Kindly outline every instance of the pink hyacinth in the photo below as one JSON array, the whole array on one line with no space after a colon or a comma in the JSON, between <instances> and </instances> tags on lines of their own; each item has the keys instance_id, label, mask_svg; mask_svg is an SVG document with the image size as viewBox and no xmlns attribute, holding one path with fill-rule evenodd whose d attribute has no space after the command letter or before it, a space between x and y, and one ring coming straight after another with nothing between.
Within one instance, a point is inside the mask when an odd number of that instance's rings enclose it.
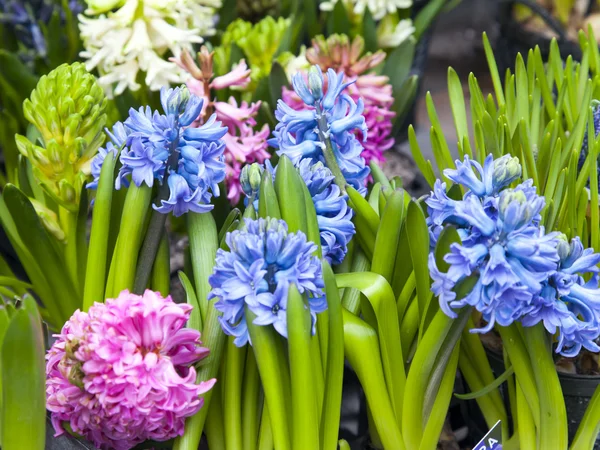
<instances>
[{"instance_id":1,"label":"pink hyacinth","mask_svg":"<svg viewBox=\"0 0 600 450\"><path fill-rule=\"evenodd\" d=\"M330 68L345 73L345 82L355 81L346 91L356 103L362 97L364 104L364 114L368 131L367 140L363 142L361 132L357 130L357 135L364 148L362 155L367 164L373 160L382 163L386 160L382 154L394 145L394 139L391 135L392 127L392 120L395 116L395 112L390 109L393 104L392 87L389 83L388 77L369 74L368 71L383 62L386 54L382 51L363 54L364 44L363 37L357 36L351 42L346 35L331 35L326 39L320 35L312 41L312 47L306 50L306 59L312 64L320 66L323 72ZM300 110L307 107L294 91L284 87L282 95L283 101L295 109Z\"/></svg>"},{"instance_id":2,"label":"pink hyacinth","mask_svg":"<svg viewBox=\"0 0 600 450\"><path fill-rule=\"evenodd\" d=\"M146 440L165 441L183 434L185 419L199 411L204 402L199 396L214 387L215 379L196 384L196 373L193 364L208 355L209 350L201 346L199 331L184 327L192 309L191 305L174 303L170 297L164 298L158 293L148 290L141 296L124 291L115 299L107 299L105 303L97 303L86 313L78 310L64 326L47 355L47 404L57 436L65 433L65 423L74 433L84 436L102 450L128 450Z\"/></svg>"},{"instance_id":3,"label":"pink hyacinth","mask_svg":"<svg viewBox=\"0 0 600 450\"><path fill-rule=\"evenodd\" d=\"M239 105L233 96L226 102L213 100L213 91L234 87L245 87L250 81L250 71L243 59L227 74L217 77L213 77L213 54L203 47L198 54L199 68L188 54L184 52L179 60L172 60L193 76L187 83L188 89L194 94L204 99L203 109L199 118L194 122L193 126L201 126L208 117L208 113L215 113L218 120L228 127L228 133L222 138L225 144L225 152L227 197L233 205L238 203L242 194L239 176L244 165L256 162L262 163L269 158L267 139L270 133L269 127L265 124L260 130L255 131L256 122L255 118L261 105L261 101L254 103L241 102Z\"/></svg>"}]
</instances>

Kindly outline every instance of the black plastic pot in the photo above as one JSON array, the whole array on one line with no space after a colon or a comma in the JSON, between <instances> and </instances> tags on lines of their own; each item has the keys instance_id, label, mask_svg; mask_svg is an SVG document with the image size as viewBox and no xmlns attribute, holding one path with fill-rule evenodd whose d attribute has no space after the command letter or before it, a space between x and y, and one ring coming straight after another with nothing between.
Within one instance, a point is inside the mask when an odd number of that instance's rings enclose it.
<instances>
[{"instance_id":1,"label":"black plastic pot","mask_svg":"<svg viewBox=\"0 0 600 450\"><path fill-rule=\"evenodd\" d=\"M567 413L568 425L569 441L573 440L593 394L600 381L600 376L573 375L559 372L559 379L562 389ZM501 355L494 351L487 349L485 350L493 372L496 377L500 376L505 371L505 367L503 359ZM512 426L511 410L508 401L508 394L505 382L499 388L504 400L510 426ZM592 450L600 450L600 437L599 435L594 446Z\"/></svg>"},{"instance_id":2,"label":"black plastic pot","mask_svg":"<svg viewBox=\"0 0 600 450\"><path fill-rule=\"evenodd\" d=\"M563 373L559 373L559 378L561 385L565 402L568 420L568 424L569 440L573 439L590 401L600 381L600 376L575 375ZM594 445L593 450L600 450L600 436Z\"/></svg>"},{"instance_id":3,"label":"black plastic pot","mask_svg":"<svg viewBox=\"0 0 600 450\"><path fill-rule=\"evenodd\" d=\"M514 71L515 58L519 52L525 60L529 51L539 45L543 60L546 61L550 51L551 39L543 35L527 30L519 22L514 19L513 10L515 5L520 4L528 7L546 23L551 30L555 32L561 54L565 59L567 55L572 55L575 60L580 60L582 55L578 43L569 39L566 32L560 23L543 7L533 0L500 0L499 16L500 31L495 51L498 67L502 76L509 67Z\"/></svg>"}]
</instances>

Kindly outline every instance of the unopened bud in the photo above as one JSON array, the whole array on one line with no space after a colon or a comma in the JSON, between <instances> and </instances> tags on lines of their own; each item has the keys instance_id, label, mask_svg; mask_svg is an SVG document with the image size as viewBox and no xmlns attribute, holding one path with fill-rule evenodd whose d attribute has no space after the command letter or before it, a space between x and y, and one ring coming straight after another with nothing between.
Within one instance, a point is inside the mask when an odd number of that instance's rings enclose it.
<instances>
[{"instance_id":1,"label":"unopened bud","mask_svg":"<svg viewBox=\"0 0 600 450\"><path fill-rule=\"evenodd\" d=\"M321 70L318 66L311 66L308 73L308 85L314 99L317 100L321 99L323 96L323 76Z\"/></svg>"},{"instance_id":2,"label":"unopened bud","mask_svg":"<svg viewBox=\"0 0 600 450\"><path fill-rule=\"evenodd\" d=\"M561 233L557 236L558 243L557 244L557 252L559 257L562 262L564 260L570 255L571 251L571 247L565 234Z\"/></svg>"},{"instance_id":3,"label":"unopened bud","mask_svg":"<svg viewBox=\"0 0 600 450\"><path fill-rule=\"evenodd\" d=\"M261 165L257 163L252 163L254 164L247 165L243 167L240 178L241 187L246 196L250 198L254 196L259 192L262 176L264 169Z\"/></svg>"},{"instance_id":4,"label":"unopened bud","mask_svg":"<svg viewBox=\"0 0 600 450\"><path fill-rule=\"evenodd\" d=\"M495 191L499 190L503 187L507 186L520 177L522 172L522 169L518 158L510 155L505 155L494 161L493 176L493 186Z\"/></svg>"}]
</instances>

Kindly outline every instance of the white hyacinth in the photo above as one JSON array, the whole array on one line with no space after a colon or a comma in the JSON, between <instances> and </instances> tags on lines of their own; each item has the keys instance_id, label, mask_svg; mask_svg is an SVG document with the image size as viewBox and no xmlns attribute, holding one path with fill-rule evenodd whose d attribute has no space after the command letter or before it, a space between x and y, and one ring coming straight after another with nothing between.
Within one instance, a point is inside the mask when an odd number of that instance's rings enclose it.
<instances>
[{"instance_id":1,"label":"white hyacinth","mask_svg":"<svg viewBox=\"0 0 600 450\"><path fill-rule=\"evenodd\" d=\"M121 94L125 89L138 90L140 87L138 74L141 70L145 75L145 83L149 89L155 91L168 84L185 82L187 74L175 64L166 60L171 55L177 58L184 49L192 53L192 44L204 42L202 36L214 35L215 15L217 10L221 5L221 0L111 0L105 1L89 0L87 10L79 18L81 35L85 49L80 55L86 59L86 68L90 71L97 68L100 75L99 82L109 96ZM120 8L113 12L104 12L116 7Z\"/></svg>"},{"instance_id":2,"label":"white hyacinth","mask_svg":"<svg viewBox=\"0 0 600 450\"><path fill-rule=\"evenodd\" d=\"M412 0L342 0L348 9L361 16L367 8L370 10L371 14L375 20L379 20L383 18L388 14L392 14L401 9L405 9L412 6ZM338 0L328 0L320 3L321 10L328 11L332 11Z\"/></svg>"}]
</instances>

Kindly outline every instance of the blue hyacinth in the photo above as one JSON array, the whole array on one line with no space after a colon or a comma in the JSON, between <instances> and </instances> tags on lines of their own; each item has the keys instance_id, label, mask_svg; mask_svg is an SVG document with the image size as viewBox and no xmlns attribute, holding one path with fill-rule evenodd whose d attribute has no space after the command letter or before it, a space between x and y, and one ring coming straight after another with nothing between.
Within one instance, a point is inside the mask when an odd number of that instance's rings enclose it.
<instances>
[{"instance_id":1,"label":"blue hyacinth","mask_svg":"<svg viewBox=\"0 0 600 450\"><path fill-rule=\"evenodd\" d=\"M443 258L449 265L448 273L442 273L438 268L432 251L429 258L430 273L433 280L432 290L439 298L441 308L449 317L457 317L454 310L470 304L482 313L489 325L477 331L487 332L497 323L503 326L508 326L532 310L535 296L541 291L543 284L556 269L558 260L556 233L545 234L544 229L539 224L540 212L544 206L544 199L536 194L530 180L513 189L505 187L520 175L521 170L514 158L504 157L495 161L490 155L482 166L466 157L464 163L457 161L457 170L445 170L446 177L468 189L462 200L452 200L445 195L445 183L437 183L428 203L430 231L450 224L456 226L462 241L451 245L450 252ZM476 284L470 293L457 301L454 287L471 275L477 276Z\"/></svg>"},{"instance_id":2,"label":"blue hyacinth","mask_svg":"<svg viewBox=\"0 0 600 450\"><path fill-rule=\"evenodd\" d=\"M219 183L225 179L225 165L223 161L223 151L225 146L221 138L228 129L221 126L214 115L200 128L188 127L200 114L203 102L201 98L190 94L185 86L177 88L161 90L161 102L164 114L152 110L148 107L130 110L130 116L122 123L118 122L109 133L110 140L105 149L101 149L92 163L92 174L95 180L87 186L91 188L96 188L103 160L108 153L120 151L120 160L122 164L115 185L118 190L122 184L128 185L130 179L138 187L144 184L151 187L156 179L161 185L168 172L169 199L161 201L161 206L155 208L162 213L172 212L178 216L188 211L205 212L213 209L210 203L212 195L219 196Z\"/></svg>"},{"instance_id":3,"label":"blue hyacinth","mask_svg":"<svg viewBox=\"0 0 600 450\"><path fill-rule=\"evenodd\" d=\"M366 191L365 184L370 171L361 155L363 147L352 131L360 128L364 141L367 136L366 122L362 113L365 106L360 98L357 104L347 95L342 93L350 83L343 83L344 73L337 74L330 68L327 73L327 91L323 92L324 79L319 66L314 66L309 73L308 85L301 73L294 75L292 82L295 91L309 108L309 110L297 111L279 99L275 115L279 122L274 131L274 138L269 140L270 144L278 149L277 153L287 155L296 166L306 157L314 162L320 161L325 163L324 150L326 140L330 140L337 163L346 181L364 195Z\"/></svg>"},{"instance_id":4,"label":"blue hyacinth","mask_svg":"<svg viewBox=\"0 0 600 450\"><path fill-rule=\"evenodd\" d=\"M600 337L600 303L599 270L597 266L600 261L600 254L594 253L592 249L584 249L579 237L574 238L569 245L565 236L561 236L558 247L558 251L560 258L557 271L552 274L543 285L540 293L535 296L532 310L522 320L523 326L532 326L542 321L549 334L555 334L558 330L558 343L556 351L564 356L573 357L577 355L583 347L593 352L599 352L600 348L595 341ZM589 276L589 281L585 281L584 276Z\"/></svg>"},{"instance_id":5,"label":"blue hyacinth","mask_svg":"<svg viewBox=\"0 0 600 450\"><path fill-rule=\"evenodd\" d=\"M296 168L307 186L315 207L320 234L320 240L323 257L331 264L340 264L344 259L347 252L347 246L355 233L354 223L352 223L353 211L348 205L348 198L334 182L334 177L330 170L320 162L315 163L310 159L302 159ZM260 178L264 169L261 165L255 163L244 167L241 176L241 184L246 196L245 204L248 205L248 199L253 199L253 208L258 209ZM266 167L275 179L276 168L271 167L270 162L266 160Z\"/></svg>"},{"instance_id":6,"label":"blue hyacinth","mask_svg":"<svg viewBox=\"0 0 600 450\"><path fill-rule=\"evenodd\" d=\"M287 324L286 309L288 292L290 284L295 284L300 293L306 294L312 318L313 332L316 321L316 314L325 311L327 307L324 291L321 263L314 253L316 245L308 240L302 232L289 233L286 223L282 220L263 218L256 220L246 219L241 229L228 233L225 239L230 251L218 250L213 274L208 279L212 289L208 299L219 298L214 307L223 314L219 319L225 334L235 336L234 344L240 347L249 341L245 311L246 307L255 314L254 324L265 326L272 325L282 336L287 337Z\"/></svg>"}]
</instances>

